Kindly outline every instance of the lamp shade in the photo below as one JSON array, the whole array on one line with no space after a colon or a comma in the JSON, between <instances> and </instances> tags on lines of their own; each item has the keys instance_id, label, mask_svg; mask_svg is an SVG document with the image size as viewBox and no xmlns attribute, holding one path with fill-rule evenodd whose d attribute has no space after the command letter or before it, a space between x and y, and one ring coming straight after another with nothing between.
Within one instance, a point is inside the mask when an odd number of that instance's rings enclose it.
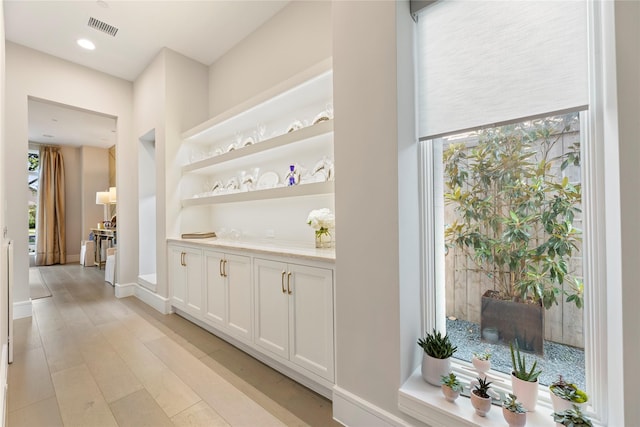
<instances>
[{"instance_id":1,"label":"lamp shade","mask_svg":"<svg viewBox=\"0 0 640 427\"><path fill-rule=\"evenodd\" d=\"M115 204L117 201L117 192L116 187L109 187L109 203Z\"/></svg>"},{"instance_id":2,"label":"lamp shade","mask_svg":"<svg viewBox=\"0 0 640 427\"><path fill-rule=\"evenodd\" d=\"M96 192L96 204L101 204L105 205L110 203L110 193L105 191L106 192Z\"/></svg>"}]
</instances>

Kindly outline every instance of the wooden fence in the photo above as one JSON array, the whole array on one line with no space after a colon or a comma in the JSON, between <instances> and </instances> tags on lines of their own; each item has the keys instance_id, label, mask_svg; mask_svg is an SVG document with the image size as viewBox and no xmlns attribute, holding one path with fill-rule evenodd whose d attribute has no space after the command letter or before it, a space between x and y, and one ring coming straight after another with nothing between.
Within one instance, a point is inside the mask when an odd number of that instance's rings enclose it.
<instances>
[{"instance_id":1,"label":"wooden fence","mask_svg":"<svg viewBox=\"0 0 640 427\"><path fill-rule=\"evenodd\" d=\"M478 272L473 261L469 260L461 251L451 247L445 257L445 281L446 315L480 324L481 297L485 291L496 288L492 280L482 273ZM561 295L558 299L559 304L545 311L545 339L575 347L584 348L583 329L583 309L578 309L573 302L567 303ZM571 260L569 269L577 278L582 278L582 256L579 251ZM562 142L559 146L561 151L568 150L571 145L579 141L579 132L577 131L565 135ZM578 167L564 171L572 182L580 182L580 171ZM444 215L445 224L453 221L454 215L452 207L445 206ZM582 229L582 219L579 215L574 222L574 226ZM558 168L557 173L561 173Z\"/></svg>"}]
</instances>

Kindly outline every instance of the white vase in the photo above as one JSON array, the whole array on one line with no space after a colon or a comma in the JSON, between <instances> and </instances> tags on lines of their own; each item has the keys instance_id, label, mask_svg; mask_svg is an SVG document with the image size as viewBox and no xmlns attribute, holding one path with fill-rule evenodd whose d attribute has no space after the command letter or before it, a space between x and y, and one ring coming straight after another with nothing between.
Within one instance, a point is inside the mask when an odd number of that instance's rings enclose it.
<instances>
[{"instance_id":1,"label":"white vase","mask_svg":"<svg viewBox=\"0 0 640 427\"><path fill-rule=\"evenodd\" d=\"M470 396L472 405L475 410L477 415L484 417L490 410L492 405L491 398L484 398L477 395L472 391Z\"/></svg>"},{"instance_id":2,"label":"white vase","mask_svg":"<svg viewBox=\"0 0 640 427\"><path fill-rule=\"evenodd\" d=\"M448 375L450 371L450 358L444 359L438 359L430 356L423 352L422 369L422 377L429 384L440 387L442 376Z\"/></svg>"},{"instance_id":3,"label":"white vase","mask_svg":"<svg viewBox=\"0 0 640 427\"><path fill-rule=\"evenodd\" d=\"M561 412L568 409L572 409L574 405L578 406L581 410L584 409L585 403L578 403L563 399L555 394L550 388L549 392L554 412Z\"/></svg>"},{"instance_id":4,"label":"white vase","mask_svg":"<svg viewBox=\"0 0 640 427\"><path fill-rule=\"evenodd\" d=\"M538 381L532 382L522 380L518 378L512 373L511 377L513 394L517 396L518 399L526 410L530 412L535 412L535 410L538 398Z\"/></svg>"},{"instance_id":5,"label":"white vase","mask_svg":"<svg viewBox=\"0 0 640 427\"><path fill-rule=\"evenodd\" d=\"M441 389L446 400L450 402L454 402L459 396L461 392L452 389L451 387L444 384L441 384Z\"/></svg>"},{"instance_id":6,"label":"white vase","mask_svg":"<svg viewBox=\"0 0 640 427\"><path fill-rule=\"evenodd\" d=\"M503 416L509 427L522 427L526 425L526 413L520 413L512 412L507 409L503 407Z\"/></svg>"},{"instance_id":7,"label":"white vase","mask_svg":"<svg viewBox=\"0 0 640 427\"><path fill-rule=\"evenodd\" d=\"M490 360L486 360L480 359L474 356L472 359L472 363L474 367L475 370L480 374L479 376L484 378L486 373L490 370L491 366L491 364Z\"/></svg>"}]
</instances>

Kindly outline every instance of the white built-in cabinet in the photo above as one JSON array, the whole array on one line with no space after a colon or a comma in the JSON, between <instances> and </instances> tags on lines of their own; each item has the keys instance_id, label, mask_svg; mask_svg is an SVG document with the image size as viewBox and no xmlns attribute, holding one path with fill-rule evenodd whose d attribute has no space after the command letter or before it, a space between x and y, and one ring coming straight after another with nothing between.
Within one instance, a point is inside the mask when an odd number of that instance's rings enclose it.
<instances>
[{"instance_id":1,"label":"white built-in cabinet","mask_svg":"<svg viewBox=\"0 0 640 427\"><path fill-rule=\"evenodd\" d=\"M203 309L203 295L201 283L202 281L202 251L197 248L179 245L169 245L168 250L168 256L169 264L168 269L169 281L172 285L171 301L172 305L194 316L201 316Z\"/></svg>"},{"instance_id":2,"label":"white built-in cabinet","mask_svg":"<svg viewBox=\"0 0 640 427\"><path fill-rule=\"evenodd\" d=\"M204 287L206 304L204 312L204 320L213 326L221 328L229 334L246 342L252 342L252 293L251 260L248 256L237 255L211 250L204 250Z\"/></svg>"},{"instance_id":3,"label":"white built-in cabinet","mask_svg":"<svg viewBox=\"0 0 640 427\"><path fill-rule=\"evenodd\" d=\"M334 251L314 249L313 232L305 222L310 210L324 207L333 208L334 179L333 158L333 77L330 58L183 133L176 163L182 165L179 186L181 210L176 229L183 233L202 231L216 231L219 239L208 242L183 240L175 236L168 243L170 301L173 307L230 342L326 396L330 396L334 381ZM251 245L237 229L248 231L248 236L264 236L263 248L246 249ZM287 180L292 164L296 170L294 184Z\"/></svg>"},{"instance_id":4,"label":"white built-in cabinet","mask_svg":"<svg viewBox=\"0 0 640 427\"><path fill-rule=\"evenodd\" d=\"M255 342L259 347L329 380L333 381L333 270L258 258L254 261L255 293Z\"/></svg>"},{"instance_id":5,"label":"white built-in cabinet","mask_svg":"<svg viewBox=\"0 0 640 427\"><path fill-rule=\"evenodd\" d=\"M170 301L174 308L189 315L213 332L235 344L234 339L266 357L260 359L267 363L271 360L276 362L276 369L284 366L293 372L308 379L307 385L321 384L322 391L329 390L334 381L334 276L333 261L322 256L297 259L275 251L271 254L266 250L254 251L241 248L218 248L214 244L170 240L168 244Z\"/></svg>"}]
</instances>

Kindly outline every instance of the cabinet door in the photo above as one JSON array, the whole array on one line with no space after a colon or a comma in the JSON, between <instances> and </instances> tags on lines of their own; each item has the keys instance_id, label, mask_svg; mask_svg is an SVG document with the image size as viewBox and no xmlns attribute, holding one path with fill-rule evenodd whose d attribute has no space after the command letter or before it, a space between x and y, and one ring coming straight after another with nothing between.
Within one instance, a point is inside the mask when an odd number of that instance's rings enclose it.
<instances>
[{"instance_id":1,"label":"cabinet door","mask_svg":"<svg viewBox=\"0 0 640 427\"><path fill-rule=\"evenodd\" d=\"M186 271L186 305L185 310L191 314L199 318L202 316L203 308L203 291L202 268L202 251L199 249L189 248L183 247L182 250L185 254L183 258L184 260L184 267Z\"/></svg>"},{"instance_id":2,"label":"cabinet door","mask_svg":"<svg viewBox=\"0 0 640 427\"><path fill-rule=\"evenodd\" d=\"M299 265L289 264L289 270L292 274L290 281L291 290L289 315L290 339L289 359L300 366L331 381L334 377L334 356L333 289L333 270Z\"/></svg>"},{"instance_id":3,"label":"cabinet door","mask_svg":"<svg viewBox=\"0 0 640 427\"><path fill-rule=\"evenodd\" d=\"M249 343L252 341L252 294L251 261L249 257L243 256L225 254L225 259L223 263L223 272L226 277L228 302L227 307L227 325L229 333Z\"/></svg>"},{"instance_id":4,"label":"cabinet door","mask_svg":"<svg viewBox=\"0 0 640 427\"><path fill-rule=\"evenodd\" d=\"M223 268L224 254L218 252L208 251L204 251L205 275L205 300L204 317L206 321L214 326L224 328L227 322L226 308L227 304L227 299L226 280L223 274Z\"/></svg>"},{"instance_id":5,"label":"cabinet door","mask_svg":"<svg viewBox=\"0 0 640 427\"><path fill-rule=\"evenodd\" d=\"M184 310L186 305L186 270L183 265L185 256L182 247L173 245L168 245L168 275L171 300L171 304L177 308Z\"/></svg>"},{"instance_id":6,"label":"cabinet door","mask_svg":"<svg viewBox=\"0 0 640 427\"><path fill-rule=\"evenodd\" d=\"M254 259L255 293L255 316L256 320L255 333L255 344L262 348L278 355L285 359L289 358L288 327L289 318L288 311L288 304L289 296L287 290L287 265L284 263L260 259Z\"/></svg>"}]
</instances>

